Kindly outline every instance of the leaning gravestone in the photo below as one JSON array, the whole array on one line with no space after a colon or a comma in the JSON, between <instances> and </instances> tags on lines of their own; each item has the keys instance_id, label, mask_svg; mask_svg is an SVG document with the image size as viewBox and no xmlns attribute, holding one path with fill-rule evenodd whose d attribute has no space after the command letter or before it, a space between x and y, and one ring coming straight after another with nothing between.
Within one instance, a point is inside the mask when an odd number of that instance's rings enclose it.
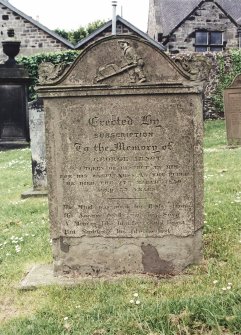
<instances>
[{"instance_id":1,"label":"leaning gravestone","mask_svg":"<svg viewBox=\"0 0 241 335\"><path fill-rule=\"evenodd\" d=\"M155 46L150 43L132 36L119 36L105 38L96 42L83 51L76 61L60 78L54 79L59 70L53 66L52 73L50 64L44 65L41 72L42 83L38 90L39 95L43 97L46 116L47 169L48 173L50 216L52 232L55 274L76 273L83 275L91 275L131 273L155 273L160 274L177 273L188 265L199 261L201 257L201 230L203 222L203 177L202 154L202 110L201 91L198 86L194 86L175 64ZM53 80L47 80L47 73Z\"/></svg>"},{"instance_id":2,"label":"leaning gravestone","mask_svg":"<svg viewBox=\"0 0 241 335\"><path fill-rule=\"evenodd\" d=\"M238 75L234 80L230 86L224 90L224 105L226 124L226 129L227 135L228 145L232 146L235 145L241 145L241 75Z\"/></svg>"},{"instance_id":3,"label":"leaning gravestone","mask_svg":"<svg viewBox=\"0 0 241 335\"><path fill-rule=\"evenodd\" d=\"M33 101L28 104L29 114L30 143L32 164L32 174L33 188L29 190L22 193L22 198L35 197L41 197L47 195L47 183L46 160L45 137L45 131L44 114L43 103L42 99L38 99Z\"/></svg>"}]
</instances>

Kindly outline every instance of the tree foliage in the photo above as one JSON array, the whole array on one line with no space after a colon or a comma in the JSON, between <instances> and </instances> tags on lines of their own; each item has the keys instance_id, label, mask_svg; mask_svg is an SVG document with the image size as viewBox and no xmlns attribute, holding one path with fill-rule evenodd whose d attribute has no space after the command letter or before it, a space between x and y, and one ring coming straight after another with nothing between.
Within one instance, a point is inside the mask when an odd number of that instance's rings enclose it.
<instances>
[{"instance_id":1,"label":"tree foliage","mask_svg":"<svg viewBox=\"0 0 241 335\"><path fill-rule=\"evenodd\" d=\"M98 20L91 23L90 23L85 27L80 26L77 30L65 31L67 30L57 28L53 31L62 37L68 40L73 44L75 45L76 44L84 38L91 34L93 32L100 27L105 24L105 21L101 20Z\"/></svg>"},{"instance_id":2,"label":"tree foliage","mask_svg":"<svg viewBox=\"0 0 241 335\"><path fill-rule=\"evenodd\" d=\"M224 112L223 92L225 88L227 88L232 82L237 75L241 73L241 50L239 49L234 49L232 50L231 50L227 53L219 53L217 57L217 66L218 66L217 70L218 76L217 75L218 82L217 87L215 93L212 97L213 103L216 109L220 111L220 112Z\"/></svg>"}]
</instances>

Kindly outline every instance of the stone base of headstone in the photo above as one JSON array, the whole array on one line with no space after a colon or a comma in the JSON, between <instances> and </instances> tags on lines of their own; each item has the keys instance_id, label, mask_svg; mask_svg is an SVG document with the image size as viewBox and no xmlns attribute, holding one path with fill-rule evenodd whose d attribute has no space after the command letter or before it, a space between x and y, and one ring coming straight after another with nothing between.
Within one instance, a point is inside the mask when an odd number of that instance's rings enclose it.
<instances>
[{"instance_id":1,"label":"stone base of headstone","mask_svg":"<svg viewBox=\"0 0 241 335\"><path fill-rule=\"evenodd\" d=\"M202 258L202 243L201 239L202 231L200 228L194 235L180 238L176 236L166 236L162 238L117 238L119 239L96 237L91 239L91 243L87 237L77 238L70 240L65 238L53 239L54 267L54 271L56 275L71 274L73 268L75 273L81 276L96 276L101 275L150 273L162 275L177 275L191 264L197 264L201 262Z\"/></svg>"},{"instance_id":2,"label":"stone base of headstone","mask_svg":"<svg viewBox=\"0 0 241 335\"><path fill-rule=\"evenodd\" d=\"M228 139L228 145L229 149L233 149L237 148L241 146L241 139L239 140L232 140Z\"/></svg>"},{"instance_id":3,"label":"stone base of headstone","mask_svg":"<svg viewBox=\"0 0 241 335\"><path fill-rule=\"evenodd\" d=\"M13 149L18 149L25 148L29 147L29 142L25 141L0 141L0 151L8 150Z\"/></svg>"},{"instance_id":4,"label":"stone base of headstone","mask_svg":"<svg viewBox=\"0 0 241 335\"><path fill-rule=\"evenodd\" d=\"M157 281L161 278L174 278L171 276L166 276L147 274L118 274L109 276L105 274L104 276L66 276L68 275L57 276L55 275L52 264L37 264L32 266L24 277L19 284L17 288L20 290L34 290L44 286L58 285L61 286L74 286L87 281L99 281L115 281L124 279L129 278L142 278L146 281Z\"/></svg>"},{"instance_id":5,"label":"stone base of headstone","mask_svg":"<svg viewBox=\"0 0 241 335\"><path fill-rule=\"evenodd\" d=\"M48 194L47 190L37 190L31 189L26 191L21 194L21 198L24 199L32 197L46 197Z\"/></svg>"},{"instance_id":6,"label":"stone base of headstone","mask_svg":"<svg viewBox=\"0 0 241 335\"><path fill-rule=\"evenodd\" d=\"M27 274L22 280L20 283L18 288L22 290L28 290L37 289L38 287L50 285L72 285L77 284L80 279L78 279L78 281L74 278L70 278L62 276L63 277L58 277L54 276L53 267L51 264L45 264L43 265L35 265L31 268Z\"/></svg>"}]
</instances>

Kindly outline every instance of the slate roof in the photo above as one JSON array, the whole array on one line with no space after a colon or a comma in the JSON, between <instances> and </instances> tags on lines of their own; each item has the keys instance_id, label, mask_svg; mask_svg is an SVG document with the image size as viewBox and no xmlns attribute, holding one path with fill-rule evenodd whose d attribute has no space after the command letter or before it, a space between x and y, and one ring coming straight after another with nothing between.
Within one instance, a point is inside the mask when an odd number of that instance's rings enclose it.
<instances>
[{"instance_id":1,"label":"slate roof","mask_svg":"<svg viewBox=\"0 0 241 335\"><path fill-rule=\"evenodd\" d=\"M28 21L34 25L38 28L45 32L57 40L62 43L67 47L71 49L74 49L74 46L70 42L46 27L35 20L31 17L22 12L16 8L7 1L3 0L0 0L0 4L6 7L24 19Z\"/></svg>"},{"instance_id":2,"label":"slate roof","mask_svg":"<svg viewBox=\"0 0 241 335\"><path fill-rule=\"evenodd\" d=\"M164 36L166 36L173 30L188 16L201 4L205 1L198 0L154 0L155 10L155 16L156 24L158 31L163 33ZM237 24L241 24L241 0L215 0L214 3L217 3Z\"/></svg>"},{"instance_id":3,"label":"slate roof","mask_svg":"<svg viewBox=\"0 0 241 335\"><path fill-rule=\"evenodd\" d=\"M120 23L122 24L137 34L157 47L161 50L166 50L164 46L160 43L157 42L148 35L140 30L136 27L118 15L116 17L116 24ZM77 44L75 45L75 49L80 49L84 48L87 44L87 43L91 42L100 34L112 26L112 19L105 24L83 39Z\"/></svg>"}]
</instances>

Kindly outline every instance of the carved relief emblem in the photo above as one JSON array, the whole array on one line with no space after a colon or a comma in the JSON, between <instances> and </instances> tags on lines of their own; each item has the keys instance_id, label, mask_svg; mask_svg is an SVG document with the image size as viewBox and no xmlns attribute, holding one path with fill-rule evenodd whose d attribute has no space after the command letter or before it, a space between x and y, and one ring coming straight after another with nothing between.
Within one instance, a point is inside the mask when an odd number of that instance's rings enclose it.
<instances>
[{"instance_id":1,"label":"carved relief emblem","mask_svg":"<svg viewBox=\"0 0 241 335\"><path fill-rule=\"evenodd\" d=\"M49 62L45 62L45 63L40 64L38 69L39 75L39 84L46 84L54 82L64 71L68 65L63 63L57 65Z\"/></svg>"},{"instance_id":2,"label":"carved relief emblem","mask_svg":"<svg viewBox=\"0 0 241 335\"><path fill-rule=\"evenodd\" d=\"M130 45L130 43L125 40L120 40L117 42L122 55L120 64L113 63L103 66L99 67L98 72L97 70L97 75L94 80L94 83L100 83L109 78L123 73L127 72L129 76L129 83L139 83L146 82L146 76L144 70L144 66L145 64L141 56L139 56L134 47Z\"/></svg>"},{"instance_id":3,"label":"carved relief emblem","mask_svg":"<svg viewBox=\"0 0 241 335\"><path fill-rule=\"evenodd\" d=\"M195 81L202 81L207 80L208 76L209 77L211 65L209 60L202 56L197 57L199 56L193 57L192 53L189 55L185 55L185 59L183 56L179 56L182 58L175 57L174 60L177 65L184 73L188 75L189 79ZM201 71L199 70L202 69Z\"/></svg>"}]
</instances>

